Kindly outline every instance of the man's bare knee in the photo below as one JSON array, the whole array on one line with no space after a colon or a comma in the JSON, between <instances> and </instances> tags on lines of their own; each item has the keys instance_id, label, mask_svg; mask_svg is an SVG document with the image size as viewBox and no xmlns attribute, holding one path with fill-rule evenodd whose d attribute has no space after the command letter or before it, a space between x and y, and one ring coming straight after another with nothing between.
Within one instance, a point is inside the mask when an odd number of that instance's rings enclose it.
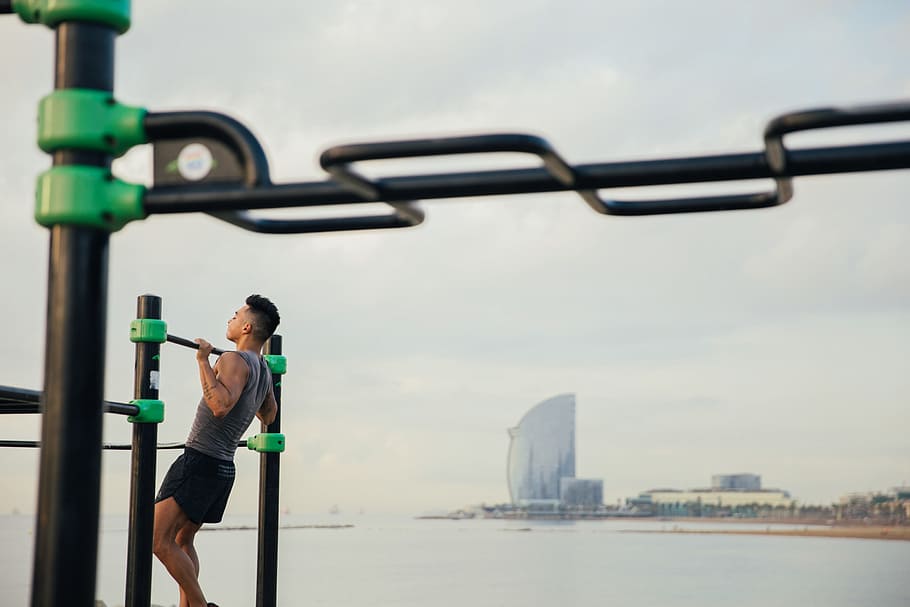
<instances>
[{"instance_id":1,"label":"man's bare knee","mask_svg":"<svg viewBox=\"0 0 910 607\"><path fill-rule=\"evenodd\" d=\"M160 559L166 558L169 551L173 549L176 545L173 541L163 536L159 536L159 534L155 534L153 537L152 551L154 555Z\"/></svg>"},{"instance_id":2,"label":"man's bare knee","mask_svg":"<svg viewBox=\"0 0 910 607\"><path fill-rule=\"evenodd\" d=\"M179 529L175 538L175 544L182 549L193 545L195 534L198 529L187 527Z\"/></svg>"},{"instance_id":3,"label":"man's bare knee","mask_svg":"<svg viewBox=\"0 0 910 607\"><path fill-rule=\"evenodd\" d=\"M152 552L160 559L166 556L171 550L178 549L175 539L178 532L188 520L182 510L172 497L156 504L155 509Z\"/></svg>"}]
</instances>

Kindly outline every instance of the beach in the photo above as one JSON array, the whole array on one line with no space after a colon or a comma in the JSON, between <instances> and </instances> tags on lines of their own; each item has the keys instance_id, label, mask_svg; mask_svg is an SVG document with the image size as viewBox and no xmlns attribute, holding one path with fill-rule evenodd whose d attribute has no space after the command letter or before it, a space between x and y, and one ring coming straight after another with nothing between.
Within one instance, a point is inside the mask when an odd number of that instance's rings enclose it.
<instances>
[{"instance_id":1,"label":"beach","mask_svg":"<svg viewBox=\"0 0 910 607\"><path fill-rule=\"evenodd\" d=\"M653 534L687 534L710 535L748 535L771 536L814 537L864 539L910 541L910 527L904 526L838 526L827 527L808 526L801 528L730 529L698 529L675 526L669 529L622 529L620 533Z\"/></svg>"}]
</instances>

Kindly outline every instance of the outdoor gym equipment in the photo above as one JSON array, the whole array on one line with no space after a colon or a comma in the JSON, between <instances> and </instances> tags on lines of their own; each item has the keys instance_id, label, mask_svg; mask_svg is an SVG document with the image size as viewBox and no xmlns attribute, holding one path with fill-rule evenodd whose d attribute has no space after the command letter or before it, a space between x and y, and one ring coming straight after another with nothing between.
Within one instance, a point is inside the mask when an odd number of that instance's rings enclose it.
<instances>
[{"instance_id":1,"label":"outdoor gym equipment","mask_svg":"<svg viewBox=\"0 0 910 607\"><path fill-rule=\"evenodd\" d=\"M103 401L103 411L129 416L128 420L134 424L132 444L101 444L102 450L128 450L132 451L126 594L126 605L144 605L150 602L154 511L154 500L157 450L185 448L183 443L157 443L157 424L164 421L164 403L158 399L160 344L168 341L191 348L199 348L195 342L167 334L165 321L161 320L161 299L153 295L143 295L138 298L137 313L139 318L130 323L130 340L136 344L135 385L136 398L129 403ZM285 448L285 436L280 433L281 377L286 371L286 359L281 354L281 336L275 335L266 343L264 356L273 375L273 387L278 408L276 419L265 431L238 442L237 446L261 453L259 547L260 561L268 563L270 568L262 571L258 584L266 586L276 584L277 564L279 467L278 456ZM41 413L42 392L0 385L0 414ZM25 448L42 448L42 441L16 440L0 440L0 447Z\"/></svg>"},{"instance_id":2,"label":"outdoor gym equipment","mask_svg":"<svg viewBox=\"0 0 910 607\"><path fill-rule=\"evenodd\" d=\"M37 178L35 219L50 230L44 401L38 513L32 586L34 606L93 605L98 538L108 253L110 233L152 214L203 212L248 230L270 233L298 233L409 227L424 220L417 200L563 191L574 191L599 214L640 215L762 208L786 203L793 196L792 179L797 176L910 168L910 141L789 150L784 144L785 134L812 129L910 120L910 103L894 103L841 109L825 108L782 115L767 124L763 149L750 153L571 166L544 139L521 133L343 145L325 150L320 162L332 178L323 181L272 184L265 155L252 133L233 118L213 112L156 113L119 103L113 95L114 41L130 27L130 0L0 0L0 12L16 12L26 23L39 23L56 30L55 89L39 105L38 146L53 157L53 166ZM379 159L518 151L539 157L543 166L535 168L390 177L371 180L352 169L354 163ZM601 195L599 190L622 187L769 179L775 187L757 193L659 200L615 200ZM255 217L250 210L261 209L378 203L389 206L387 215L284 220ZM155 143L156 175L151 189L112 177L110 161L140 143ZM256 605L276 605L274 578L259 586ZM127 605L149 605L147 588L127 595ZM232 169L215 170L211 159L220 154L233 161L218 164ZM155 445L134 435L134 452ZM260 569L276 566L277 556L260 561ZM176 176L166 169L176 162Z\"/></svg>"}]
</instances>

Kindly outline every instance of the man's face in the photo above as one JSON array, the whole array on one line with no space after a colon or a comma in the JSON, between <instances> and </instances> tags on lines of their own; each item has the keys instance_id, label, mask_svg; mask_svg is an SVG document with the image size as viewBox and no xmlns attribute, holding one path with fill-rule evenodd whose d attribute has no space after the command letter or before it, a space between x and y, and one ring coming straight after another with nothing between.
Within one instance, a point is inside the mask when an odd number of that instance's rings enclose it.
<instances>
[{"instance_id":1,"label":"man's face","mask_svg":"<svg viewBox=\"0 0 910 607\"><path fill-rule=\"evenodd\" d=\"M228 340L236 342L244 332L244 327L250 325L249 316L249 305L245 305L237 310L227 324L226 337Z\"/></svg>"}]
</instances>

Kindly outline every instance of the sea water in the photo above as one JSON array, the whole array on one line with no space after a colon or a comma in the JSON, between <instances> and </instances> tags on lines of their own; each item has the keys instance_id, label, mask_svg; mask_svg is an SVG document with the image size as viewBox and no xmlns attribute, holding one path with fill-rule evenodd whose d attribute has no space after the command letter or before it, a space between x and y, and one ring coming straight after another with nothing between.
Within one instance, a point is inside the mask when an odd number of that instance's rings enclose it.
<instances>
[{"instance_id":1,"label":"sea water","mask_svg":"<svg viewBox=\"0 0 910 607\"><path fill-rule=\"evenodd\" d=\"M601 521L545 522L487 519L451 520L419 520L403 516L340 515L283 516L280 535L278 605L340 606L453 607L612 605L687 607L847 606L906 607L910 604L910 542L802 537L629 533L625 531L719 526L653 521ZM224 607L248 607L255 604L257 534L254 529L223 529L199 532L196 543L201 563L200 581L208 599ZM23 516L1 516L0 521L0 605L28 605L34 518ZM102 522L96 597L111 607L124 603L127 535L126 517L105 517ZM152 603L168 607L179 602L176 587L160 564L154 562ZM255 526L255 517L228 517L221 527Z\"/></svg>"}]
</instances>

